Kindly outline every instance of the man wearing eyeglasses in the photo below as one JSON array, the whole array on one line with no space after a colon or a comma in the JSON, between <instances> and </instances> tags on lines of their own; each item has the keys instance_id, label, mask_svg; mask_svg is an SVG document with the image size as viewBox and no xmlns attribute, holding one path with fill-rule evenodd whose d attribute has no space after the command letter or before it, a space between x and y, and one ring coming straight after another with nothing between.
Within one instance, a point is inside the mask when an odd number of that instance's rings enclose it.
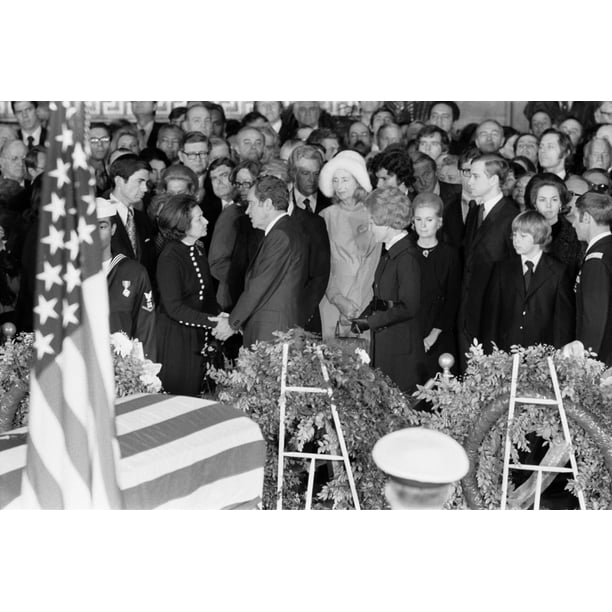
<instances>
[{"instance_id":1,"label":"man wearing eyeglasses","mask_svg":"<svg viewBox=\"0 0 612 612\"><path fill-rule=\"evenodd\" d=\"M588 190L600 193L610 193L611 179L607 172L602 169L594 168L584 172L582 176L586 181L589 187Z\"/></svg>"},{"instance_id":2,"label":"man wearing eyeglasses","mask_svg":"<svg viewBox=\"0 0 612 612\"><path fill-rule=\"evenodd\" d=\"M11 107L19 125L18 137L29 150L34 146L46 144L46 130L42 125L36 111L38 105L38 101L11 101Z\"/></svg>"},{"instance_id":3,"label":"man wearing eyeglasses","mask_svg":"<svg viewBox=\"0 0 612 612\"><path fill-rule=\"evenodd\" d=\"M89 163L94 168L96 183L96 196L100 196L110 188L110 181L105 164L110 148L111 141L110 130L104 123L95 123L90 126L89 133L90 154Z\"/></svg>"},{"instance_id":4,"label":"man wearing eyeglasses","mask_svg":"<svg viewBox=\"0 0 612 612\"><path fill-rule=\"evenodd\" d=\"M178 152L178 157L181 163L192 170L198 178L198 189L196 197L200 203L203 200L205 193L204 183L208 164L210 149L210 145L208 137L201 132L197 131L192 131L185 134L182 143ZM211 235L211 229L209 228L208 234Z\"/></svg>"}]
</instances>

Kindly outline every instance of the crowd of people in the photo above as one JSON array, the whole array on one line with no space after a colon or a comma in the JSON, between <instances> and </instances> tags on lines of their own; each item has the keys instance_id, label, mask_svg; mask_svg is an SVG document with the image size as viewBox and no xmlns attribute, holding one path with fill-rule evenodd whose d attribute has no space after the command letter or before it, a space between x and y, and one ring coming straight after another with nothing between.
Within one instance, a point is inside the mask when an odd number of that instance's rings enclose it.
<instances>
[{"instance_id":1,"label":"crowd of people","mask_svg":"<svg viewBox=\"0 0 612 612\"><path fill-rule=\"evenodd\" d=\"M464 371L469 346L477 339L487 349L544 343L560 348L578 340L612 366L612 204L610 171L612 164L612 102L528 102L524 108L530 131L521 133L490 118L455 129L461 113L456 102L361 102L351 116L333 117L316 102L258 102L240 119L228 119L221 104L197 101L173 108L164 122L156 115L156 102L131 102L133 115L111 125L94 121L87 130L89 161L94 174L103 265L108 277L111 329L141 340L146 356L163 364L160 374L166 392L196 396L201 392L207 350L222 350L227 358L236 357L239 347L274 338L273 333L299 326L326 339L342 336L368 339L374 367L383 370L402 390L411 391L437 373L439 355L448 351L457 357L456 372ZM38 214L48 146L44 114L36 102L11 102L16 124L0 125L0 319L15 322L19 331L31 331L36 308L35 291Z\"/></svg>"}]
</instances>

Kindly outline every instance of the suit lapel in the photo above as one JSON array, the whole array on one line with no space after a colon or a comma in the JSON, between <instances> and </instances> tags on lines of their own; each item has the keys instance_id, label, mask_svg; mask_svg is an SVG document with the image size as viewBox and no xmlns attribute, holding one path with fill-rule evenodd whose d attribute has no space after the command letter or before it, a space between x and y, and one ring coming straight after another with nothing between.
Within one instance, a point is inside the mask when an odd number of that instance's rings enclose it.
<instances>
[{"instance_id":1,"label":"suit lapel","mask_svg":"<svg viewBox=\"0 0 612 612\"><path fill-rule=\"evenodd\" d=\"M534 292L550 277L550 267L544 256L543 254L538 265L536 268L531 280L527 294L525 299L529 299Z\"/></svg>"}]
</instances>

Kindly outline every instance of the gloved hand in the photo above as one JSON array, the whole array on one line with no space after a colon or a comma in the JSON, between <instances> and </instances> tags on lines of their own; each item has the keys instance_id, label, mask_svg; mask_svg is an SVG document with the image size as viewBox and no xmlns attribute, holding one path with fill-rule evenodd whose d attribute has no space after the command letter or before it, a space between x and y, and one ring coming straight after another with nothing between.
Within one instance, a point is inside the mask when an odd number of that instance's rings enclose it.
<instances>
[{"instance_id":1,"label":"gloved hand","mask_svg":"<svg viewBox=\"0 0 612 612\"><path fill-rule=\"evenodd\" d=\"M351 320L351 332L356 333L362 333L370 329L370 326L366 318L356 318Z\"/></svg>"}]
</instances>

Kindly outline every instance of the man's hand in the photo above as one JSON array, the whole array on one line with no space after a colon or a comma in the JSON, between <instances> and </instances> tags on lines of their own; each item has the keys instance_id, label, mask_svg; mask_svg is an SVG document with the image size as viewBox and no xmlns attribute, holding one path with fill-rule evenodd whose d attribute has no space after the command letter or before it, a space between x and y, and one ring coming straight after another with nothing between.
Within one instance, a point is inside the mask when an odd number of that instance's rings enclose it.
<instances>
[{"instance_id":1,"label":"man's hand","mask_svg":"<svg viewBox=\"0 0 612 612\"><path fill-rule=\"evenodd\" d=\"M235 333L236 333L229 323L229 318L227 314L223 313L216 317L210 317L210 321L217 321L217 324L215 328L213 328L212 333L214 337L223 342L225 341Z\"/></svg>"},{"instance_id":2,"label":"man's hand","mask_svg":"<svg viewBox=\"0 0 612 612\"><path fill-rule=\"evenodd\" d=\"M370 326L366 318L358 318L354 319L351 319L351 332L358 334L360 334L370 329Z\"/></svg>"}]
</instances>

